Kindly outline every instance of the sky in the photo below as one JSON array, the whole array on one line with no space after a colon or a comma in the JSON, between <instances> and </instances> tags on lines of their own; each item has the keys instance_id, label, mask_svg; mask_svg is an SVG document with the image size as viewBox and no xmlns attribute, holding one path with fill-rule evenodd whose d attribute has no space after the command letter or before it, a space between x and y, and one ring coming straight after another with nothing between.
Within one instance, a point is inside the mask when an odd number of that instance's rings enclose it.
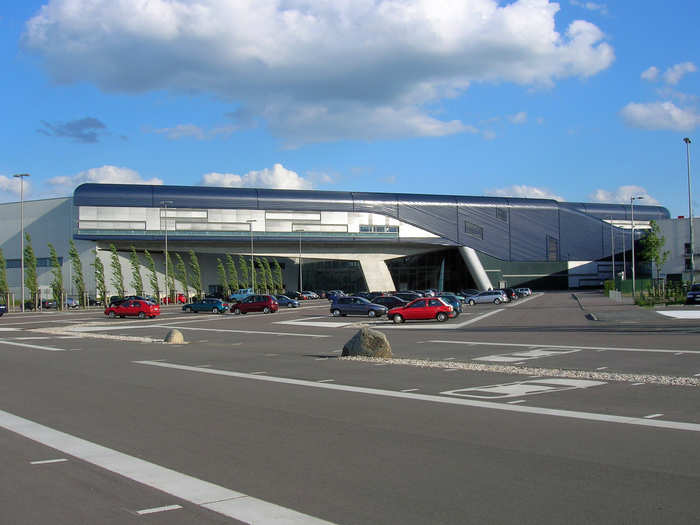
<instances>
[{"instance_id":1,"label":"sky","mask_svg":"<svg viewBox=\"0 0 700 525\"><path fill-rule=\"evenodd\" d=\"M700 215L697 166L700 119L700 2L668 0L549 1L545 0L5 0L0 7L0 202L19 201L19 173L28 173L24 188L25 200L69 195L82 182L188 185L553 198L560 201L629 203L631 195L645 198L639 203L664 205L673 216L688 215L688 167L684 137L690 137L693 214Z\"/></svg>"}]
</instances>

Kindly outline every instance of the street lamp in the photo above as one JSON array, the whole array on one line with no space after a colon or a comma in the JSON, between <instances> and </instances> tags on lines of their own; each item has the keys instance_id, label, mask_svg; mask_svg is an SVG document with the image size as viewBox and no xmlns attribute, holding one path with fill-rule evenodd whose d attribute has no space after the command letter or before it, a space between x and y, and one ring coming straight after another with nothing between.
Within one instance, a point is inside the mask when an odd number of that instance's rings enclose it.
<instances>
[{"instance_id":1,"label":"street lamp","mask_svg":"<svg viewBox=\"0 0 700 525\"><path fill-rule=\"evenodd\" d=\"M615 252L614 233L614 229L613 218L611 215L610 219L611 237L611 246L612 268L612 276L613 284L616 290L615 258Z\"/></svg>"},{"instance_id":2,"label":"street lamp","mask_svg":"<svg viewBox=\"0 0 700 525\"><path fill-rule=\"evenodd\" d=\"M13 177L20 179L20 205L21 243L20 259L21 267L21 311L25 312L24 296L25 298L24 265L24 234L23 211L23 178L31 176L25 173L23 174L14 174Z\"/></svg>"},{"instance_id":3,"label":"street lamp","mask_svg":"<svg viewBox=\"0 0 700 525\"><path fill-rule=\"evenodd\" d=\"M256 222L256 219L250 219L246 221L249 225L250 231L251 253L251 278L253 293L255 293L255 273L254 258L253 253L254 255L253 244L253 231L252 227L254 222Z\"/></svg>"},{"instance_id":4,"label":"street lamp","mask_svg":"<svg viewBox=\"0 0 700 525\"><path fill-rule=\"evenodd\" d=\"M643 199L643 196L630 197L631 207L632 233L631 245L632 267L632 276L633 298L634 299L636 295L636 286L635 263L635 234L634 211L634 201Z\"/></svg>"},{"instance_id":5,"label":"street lamp","mask_svg":"<svg viewBox=\"0 0 700 525\"><path fill-rule=\"evenodd\" d=\"M164 255L165 261L165 294L168 303L170 299L169 289L168 272L168 220L167 209L168 205L172 205L174 201L168 200L164 200L159 204L164 208L165 224L165 251Z\"/></svg>"},{"instance_id":6,"label":"street lamp","mask_svg":"<svg viewBox=\"0 0 700 525\"><path fill-rule=\"evenodd\" d=\"M303 284L302 261L302 244L301 240L302 236L300 235L306 230L302 229L298 229L299 235L299 292L303 292Z\"/></svg>"},{"instance_id":7,"label":"street lamp","mask_svg":"<svg viewBox=\"0 0 700 525\"><path fill-rule=\"evenodd\" d=\"M689 215L690 258L690 271L691 273L690 278L691 284L694 283L694 249L693 226L693 216L691 194L690 158L689 151L689 146L691 142L690 138L686 137L682 140L686 143L687 163L688 191Z\"/></svg>"}]
</instances>

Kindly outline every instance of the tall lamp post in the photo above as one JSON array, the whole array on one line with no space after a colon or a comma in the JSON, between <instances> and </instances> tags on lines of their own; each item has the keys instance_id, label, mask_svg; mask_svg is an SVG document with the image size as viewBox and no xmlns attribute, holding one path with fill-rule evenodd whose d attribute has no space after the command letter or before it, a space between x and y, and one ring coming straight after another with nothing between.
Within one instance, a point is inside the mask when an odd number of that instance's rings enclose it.
<instances>
[{"instance_id":1,"label":"tall lamp post","mask_svg":"<svg viewBox=\"0 0 700 525\"><path fill-rule=\"evenodd\" d=\"M14 174L13 177L20 179L20 205L21 245L20 257L21 269L21 311L25 312L25 299L24 254L24 233L23 210L23 178L31 176L25 173L23 174Z\"/></svg>"},{"instance_id":2,"label":"tall lamp post","mask_svg":"<svg viewBox=\"0 0 700 525\"><path fill-rule=\"evenodd\" d=\"M164 234L165 238L165 251L164 255L165 263L165 284L166 300L169 304L170 298L169 290L168 269L168 220L167 209L168 205L172 205L174 201L168 200L164 200L159 204L164 208L165 224Z\"/></svg>"},{"instance_id":3,"label":"tall lamp post","mask_svg":"<svg viewBox=\"0 0 700 525\"><path fill-rule=\"evenodd\" d=\"M302 238L301 234L306 230L302 229L298 229L299 237L299 292L303 292L303 283L302 262Z\"/></svg>"},{"instance_id":4,"label":"tall lamp post","mask_svg":"<svg viewBox=\"0 0 700 525\"><path fill-rule=\"evenodd\" d=\"M686 137L682 140L686 143L687 163L688 196L689 212L689 221L690 265L690 278L691 284L694 283L694 276L695 272L694 261L694 249L693 226L693 217L691 193L690 157L689 150L689 146L691 142L690 138Z\"/></svg>"},{"instance_id":5,"label":"tall lamp post","mask_svg":"<svg viewBox=\"0 0 700 525\"><path fill-rule=\"evenodd\" d=\"M632 276L633 298L637 297L636 296L636 286L635 263L635 234L634 211L634 201L643 199L644 197L640 196L630 197L631 207L632 233L631 244L632 268Z\"/></svg>"},{"instance_id":6,"label":"tall lamp post","mask_svg":"<svg viewBox=\"0 0 700 525\"><path fill-rule=\"evenodd\" d=\"M611 215L610 219L611 235L611 246L612 268L612 276L613 284L616 290L615 258L615 253L614 232L614 228L613 219Z\"/></svg>"},{"instance_id":7,"label":"tall lamp post","mask_svg":"<svg viewBox=\"0 0 700 525\"><path fill-rule=\"evenodd\" d=\"M251 278L253 293L255 293L255 268L254 264L253 233L253 223L257 221L254 219L250 219L246 221L249 225L250 231L251 253Z\"/></svg>"}]
</instances>

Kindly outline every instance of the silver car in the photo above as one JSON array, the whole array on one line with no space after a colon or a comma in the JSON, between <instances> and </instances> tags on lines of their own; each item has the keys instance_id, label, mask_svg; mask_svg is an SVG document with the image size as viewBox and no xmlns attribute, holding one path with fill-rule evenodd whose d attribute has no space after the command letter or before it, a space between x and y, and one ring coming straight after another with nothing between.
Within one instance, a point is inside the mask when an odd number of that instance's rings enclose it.
<instances>
[{"instance_id":1,"label":"silver car","mask_svg":"<svg viewBox=\"0 0 700 525\"><path fill-rule=\"evenodd\" d=\"M504 303L509 301L505 293L501 290L491 290L489 291L484 291L466 298L469 305L472 306L476 304L487 303L499 304Z\"/></svg>"}]
</instances>

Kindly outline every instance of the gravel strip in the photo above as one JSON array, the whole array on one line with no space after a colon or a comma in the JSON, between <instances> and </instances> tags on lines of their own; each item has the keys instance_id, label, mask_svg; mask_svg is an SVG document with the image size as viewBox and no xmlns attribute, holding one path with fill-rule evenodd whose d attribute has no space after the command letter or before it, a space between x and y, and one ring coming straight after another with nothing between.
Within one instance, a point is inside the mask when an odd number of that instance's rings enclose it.
<instances>
[{"instance_id":1,"label":"gravel strip","mask_svg":"<svg viewBox=\"0 0 700 525\"><path fill-rule=\"evenodd\" d=\"M355 361L413 366L425 368L451 369L495 373L500 373L520 375L558 377L580 379L641 383L678 386L700 386L700 378L694 377L672 376L626 373L579 370L529 367L506 365L490 365L467 362L443 361L396 358L387 359L364 357L340 357L339 360Z\"/></svg>"},{"instance_id":2,"label":"gravel strip","mask_svg":"<svg viewBox=\"0 0 700 525\"><path fill-rule=\"evenodd\" d=\"M104 339L121 341L147 343L164 343L163 338L159 339L142 336L127 336L102 334L94 332L80 332L71 328L88 325L96 323L86 323L86 324L66 326L61 327L31 329L30 332L42 333L56 335L66 335L74 337L97 339Z\"/></svg>"}]
</instances>

